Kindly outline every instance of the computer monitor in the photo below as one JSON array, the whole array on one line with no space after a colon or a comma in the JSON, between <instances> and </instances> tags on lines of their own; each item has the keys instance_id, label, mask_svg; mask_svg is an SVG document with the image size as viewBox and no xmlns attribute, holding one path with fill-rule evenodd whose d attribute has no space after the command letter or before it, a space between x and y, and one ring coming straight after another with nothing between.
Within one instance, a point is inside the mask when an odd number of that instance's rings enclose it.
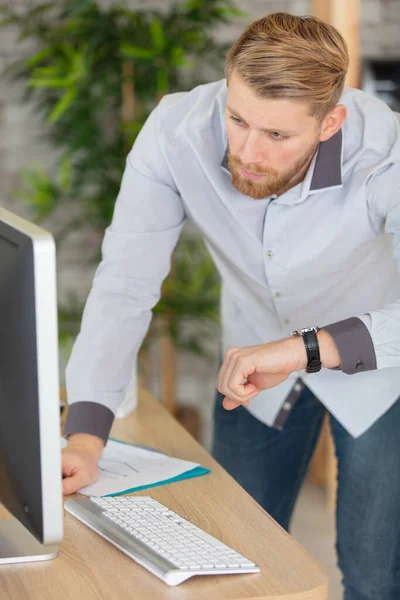
<instances>
[{"instance_id":1,"label":"computer monitor","mask_svg":"<svg viewBox=\"0 0 400 600\"><path fill-rule=\"evenodd\" d=\"M63 534L63 520L58 358L55 246L52 236L46 231L0 207L0 501L14 517L0 520L0 563L21 562L50 559L56 556Z\"/></svg>"}]
</instances>

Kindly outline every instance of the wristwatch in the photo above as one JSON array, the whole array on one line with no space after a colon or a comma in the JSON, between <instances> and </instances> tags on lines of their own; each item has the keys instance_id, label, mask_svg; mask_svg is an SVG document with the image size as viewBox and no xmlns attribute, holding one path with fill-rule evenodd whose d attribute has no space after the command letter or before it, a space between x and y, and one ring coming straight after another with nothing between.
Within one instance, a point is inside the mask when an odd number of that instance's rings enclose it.
<instances>
[{"instance_id":1,"label":"wristwatch","mask_svg":"<svg viewBox=\"0 0 400 600\"><path fill-rule=\"evenodd\" d=\"M319 327L311 327L293 331L290 335L295 336L302 336L306 348L307 356L307 362L306 373L315 373L321 370L321 364L318 340L317 335L318 330L319 332Z\"/></svg>"}]
</instances>

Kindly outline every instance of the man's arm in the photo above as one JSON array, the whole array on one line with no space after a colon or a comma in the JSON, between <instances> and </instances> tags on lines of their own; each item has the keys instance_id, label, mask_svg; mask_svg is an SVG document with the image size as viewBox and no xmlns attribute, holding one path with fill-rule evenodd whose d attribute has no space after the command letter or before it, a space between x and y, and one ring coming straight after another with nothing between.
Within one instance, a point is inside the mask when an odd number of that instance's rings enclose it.
<instances>
[{"instance_id":1,"label":"man's arm","mask_svg":"<svg viewBox=\"0 0 400 600\"><path fill-rule=\"evenodd\" d=\"M307 356L304 342L301 336L297 337L290 336L279 340L260 345L228 349L224 356L224 360L219 372L217 383L217 388L225 397L222 405L228 410L236 408L241 404L248 406L251 399L257 395L261 390L270 388L280 384L293 372L305 369L307 365ZM329 368L336 368L340 366L340 356L334 340L328 332L322 330L317 333L322 367Z\"/></svg>"},{"instance_id":2,"label":"man's arm","mask_svg":"<svg viewBox=\"0 0 400 600\"><path fill-rule=\"evenodd\" d=\"M176 244L185 219L185 215L182 203L165 161L163 143L159 136L158 112L157 108L151 115L142 129L128 157L120 191L115 207L112 223L106 232L102 247L102 260L96 272L83 315L81 329L74 346L66 374L69 410L63 435L75 443L92 437L78 437L82 434L97 437L106 442L116 410L123 399L125 390L129 382L137 354L151 320L151 309L158 302L162 282L169 272L171 255Z\"/></svg>"},{"instance_id":3,"label":"man's arm","mask_svg":"<svg viewBox=\"0 0 400 600\"><path fill-rule=\"evenodd\" d=\"M349 375L364 371L400 366L400 299L376 310L325 326L324 329L330 333L333 338L341 356L341 370ZM377 235L388 234L392 236L393 253L400 273L400 142L396 142L399 146L397 159L381 168L367 184L366 189L369 221L372 229ZM375 285L371 274L371 286Z\"/></svg>"},{"instance_id":4,"label":"man's arm","mask_svg":"<svg viewBox=\"0 0 400 600\"><path fill-rule=\"evenodd\" d=\"M322 367L334 369L339 368L344 372L351 375L364 371L393 367L400 367L400 299L376 310L325 326L318 332L318 337ZM220 392L225 395L224 406L228 409L236 408L240 404L248 405L250 400L262 390L277 386L293 372L306 368L307 361L304 343L301 337L290 337L266 344L244 348L234 348L227 351L218 377L217 386ZM399 159L384 167L367 185L367 200L371 227L377 235L391 233L394 255L400 271L400 150ZM322 325L318 323L310 325Z\"/></svg>"},{"instance_id":5,"label":"man's arm","mask_svg":"<svg viewBox=\"0 0 400 600\"><path fill-rule=\"evenodd\" d=\"M400 147L398 161L388 166L377 176L372 180L368 188L368 199L371 224L377 234L391 234L393 251L397 267L397 271L400 272ZM376 357L376 368L380 369L400 366L400 298L377 310L373 310L359 317L370 334ZM371 286L374 281L371 277Z\"/></svg>"}]
</instances>

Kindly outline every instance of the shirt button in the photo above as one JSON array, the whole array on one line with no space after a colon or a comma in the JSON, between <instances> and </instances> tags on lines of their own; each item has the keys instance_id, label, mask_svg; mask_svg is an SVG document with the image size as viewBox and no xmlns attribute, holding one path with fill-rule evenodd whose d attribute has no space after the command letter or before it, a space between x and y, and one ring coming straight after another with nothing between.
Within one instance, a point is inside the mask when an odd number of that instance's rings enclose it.
<instances>
[{"instance_id":1,"label":"shirt button","mask_svg":"<svg viewBox=\"0 0 400 600\"><path fill-rule=\"evenodd\" d=\"M289 324L290 322L290 320L286 318L285 320L284 318L284 324Z\"/></svg>"},{"instance_id":2,"label":"shirt button","mask_svg":"<svg viewBox=\"0 0 400 600\"><path fill-rule=\"evenodd\" d=\"M270 250L268 250L267 255L269 259L272 259L274 255L274 253Z\"/></svg>"},{"instance_id":3,"label":"shirt button","mask_svg":"<svg viewBox=\"0 0 400 600\"><path fill-rule=\"evenodd\" d=\"M302 385L300 383L296 383L294 386L294 391L298 392L302 390Z\"/></svg>"},{"instance_id":4,"label":"shirt button","mask_svg":"<svg viewBox=\"0 0 400 600\"><path fill-rule=\"evenodd\" d=\"M282 293L278 292L276 292L275 297L276 297L279 298L277 297L282 297Z\"/></svg>"},{"instance_id":5,"label":"shirt button","mask_svg":"<svg viewBox=\"0 0 400 600\"><path fill-rule=\"evenodd\" d=\"M282 408L284 409L282 410L289 411L292 407L290 403L291 402L285 402Z\"/></svg>"}]
</instances>

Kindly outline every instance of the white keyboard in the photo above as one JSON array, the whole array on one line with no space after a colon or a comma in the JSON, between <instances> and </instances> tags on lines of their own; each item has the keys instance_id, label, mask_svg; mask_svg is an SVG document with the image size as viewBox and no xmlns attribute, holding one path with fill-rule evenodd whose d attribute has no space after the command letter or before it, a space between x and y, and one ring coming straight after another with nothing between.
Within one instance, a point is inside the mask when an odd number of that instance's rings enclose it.
<instances>
[{"instance_id":1,"label":"white keyboard","mask_svg":"<svg viewBox=\"0 0 400 600\"><path fill-rule=\"evenodd\" d=\"M68 499L64 504L67 511L169 585L174 586L195 575L205 575L251 573L256 573L260 571L258 566L215 538L150 497L119 496L115 497Z\"/></svg>"}]
</instances>

